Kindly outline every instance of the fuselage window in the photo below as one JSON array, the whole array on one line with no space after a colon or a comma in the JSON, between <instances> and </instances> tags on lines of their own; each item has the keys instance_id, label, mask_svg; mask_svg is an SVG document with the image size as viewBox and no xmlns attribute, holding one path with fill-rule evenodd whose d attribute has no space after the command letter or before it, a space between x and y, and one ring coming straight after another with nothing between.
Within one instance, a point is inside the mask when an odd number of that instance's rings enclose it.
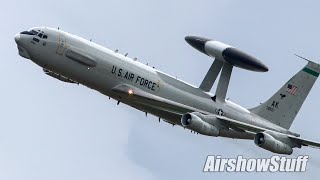
<instances>
[{"instance_id":1,"label":"fuselage window","mask_svg":"<svg viewBox=\"0 0 320 180\"><path fill-rule=\"evenodd\" d=\"M41 39L43 35L44 34L40 33L38 35Z\"/></svg>"},{"instance_id":2,"label":"fuselage window","mask_svg":"<svg viewBox=\"0 0 320 180\"><path fill-rule=\"evenodd\" d=\"M43 38L46 39L47 39L47 35L43 35Z\"/></svg>"}]
</instances>

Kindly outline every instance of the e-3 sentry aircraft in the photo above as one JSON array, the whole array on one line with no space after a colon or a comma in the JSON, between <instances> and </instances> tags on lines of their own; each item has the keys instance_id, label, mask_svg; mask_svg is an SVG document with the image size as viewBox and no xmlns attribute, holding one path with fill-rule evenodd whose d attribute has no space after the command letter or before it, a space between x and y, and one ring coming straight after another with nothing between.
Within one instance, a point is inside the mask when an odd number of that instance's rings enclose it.
<instances>
[{"instance_id":1,"label":"e-3 sentry aircraft","mask_svg":"<svg viewBox=\"0 0 320 180\"><path fill-rule=\"evenodd\" d=\"M196 133L209 136L253 140L257 146L275 153L284 154L292 154L294 148L305 146L320 148L320 143L300 138L298 134L288 131L308 94L319 75L320 65L310 61L286 83L267 101L252 109L246 109L226 99L226 95L233 67L242 68L248 70L262 72L268 71L267 66L254 57L231 46L217 41L199 37L188 36L184 39L192 46L201 52L215 59L200 86L196 87L184 82L153 68L140 63L136 60L108 49L72 34L57 29L45 27L37 27L17 34L14 38L17 44L19 55L32 61L43 68L44 73L67 83L79 83L96 90L123 103L145 112L153 114L172 124L177 124ZM215 94L211 94L210 91L220 72L221 72Z\"/></svg>"}]
</instances>

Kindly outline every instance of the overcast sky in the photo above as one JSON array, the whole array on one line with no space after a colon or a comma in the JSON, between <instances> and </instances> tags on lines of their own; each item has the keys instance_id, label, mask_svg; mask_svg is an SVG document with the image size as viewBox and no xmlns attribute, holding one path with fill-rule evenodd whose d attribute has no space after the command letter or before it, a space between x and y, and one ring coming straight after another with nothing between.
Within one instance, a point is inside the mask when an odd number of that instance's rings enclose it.
<instances>
[{"instance_id":1,"label":"overcast sky","mask_svg":"<svg viewBox=\"0 0 320 180\"><path fill-rule=\"evenodd\" d=\"M0 19L2 23L0 30L2 62L1 68L0 159L0 179L11 180L66 180L109 179L214 179L218 178L231 179L240 178L265 180L270 178L311 179L319 178L320 158L320 151L312 148L295 149L292 158L301 155L310 155L307 173L201 173L208 154L234 158L240 155L247 157L270 157L273 153L257 148L252 141L245 141L201 136L163 122L158 123L157 117L150 115L146 118L144 113L122 104L116 107L116 100L111 100L97 92L83 86L64 83L45 75L40 68L30 61L19 56L13 37L17 33L35 26L57 27L112 49L119 49L119 53L126 53L165 72L198 86L212 63L211 59L195 50L184 41L186 35L197 35L221 41L239 48L261 59L271 69L266 73L257 73L235 68L227 96L233 101L248 108L253 107L266 100L306 63L292 54L296 53L319 62L320 56L319 45L320 39L319 10L320 4L315 1L258 1L217 1L213 0L201 1L172 1L168 0L156 1L145 0L127 1L73 1L57 0L50 2L34 0L30 1L18 1L12 0L1 3ZM306 100L291 129L306 138L320 141L319 128L320 83L317 82Z\"/></svg>"}]
</instances>

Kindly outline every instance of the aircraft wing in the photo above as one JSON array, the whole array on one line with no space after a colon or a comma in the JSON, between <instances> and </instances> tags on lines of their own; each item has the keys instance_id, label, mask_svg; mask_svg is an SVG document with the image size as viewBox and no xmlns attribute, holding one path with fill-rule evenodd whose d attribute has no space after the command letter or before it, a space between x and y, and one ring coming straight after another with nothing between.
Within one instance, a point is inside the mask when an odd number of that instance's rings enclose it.
<instances>
[{"instance_id":1,"label":"aircraft wing","mask_svg":"<svg viewBox=\"0 0 320 180\"><path fill-rule=\"evenodd\" d=\"M245 123L235 120L222 116L216 116L217 118L223 122L228 126L231 128L234 127L250 131L251 132L257 133L260 132L269 131L271 130L267 129L253 125ZM304 139L301 138L293 135L287 134L286 134L288 138L300 145L305 146L307 146L320 149L320 143L318 142L313 141Z\"/></svg>"},{"instance_id":2,"label":"aircraft wing","mask_svg":"<svg viewBox=\"0 0 320 180\"><path fill-rule=\"evenodd\" d=\"M118 94L123 98L129 99L134 102L136 103L148 105L148 106L157 108L157 109L179 115L182 115L189 112L200 112L204 114L208 114L208 112L205 112L186 105L169 100L152 94L135 87L131 86L127 84L122 84L112 88L112 91Z\"/></svg>"},{"instance_id":3,"label":"aircraft wing","mask_svg":"<svg viewBox=\"0 0 320 180\"><path fill-rule=\"evenodd\" d=\"M318 142L316 142L304 139L290 135L288 135L289 138L295 142L296 142L301 145L303 146L307 146L320 149L320 143Z\"/></svg>"},{"instance_id":4,"label":"aircraft wing","mask_svg":"<svg viewBox=\"0 0 320 180\"><path fill-rule=\"evenodd\" d=\"M256 133L259 132L267 131L268 129L263 128L261 127L246 123L236 120L222 116L218 116L217 114L216 118L220 120L227 126L233 129L237 128L238 130L239 128L241 129ZM234 127L236 128L233 128Z\"/></svg>"},{"instance_id":5,"label":"aircraft wing","mask_svg":"<svg viewBox=\"0 0 320 180\"><path fill-rule=\"evenodd\" d=\"M214 115L208 112L202 111L186 105L179 103L166 99L160 97L147 92L135 87L133 87L127 84L122 84L114 87L112 90L123 98L129 99L135 103L144 104L148 106L152 106L160 110L177 115L182 115L189 112L199 112L205 115L214 116L222 122L226 126L232 129L240 131L247 131L255 133L267 131L271 131L268 129L250 124L239 121L234 119L228 118L224 116ZM300 138L290 134L286 134L291 140L303 146L307 146L316 148L320 148L320 143Z\"/></svg>"}]
</instances>

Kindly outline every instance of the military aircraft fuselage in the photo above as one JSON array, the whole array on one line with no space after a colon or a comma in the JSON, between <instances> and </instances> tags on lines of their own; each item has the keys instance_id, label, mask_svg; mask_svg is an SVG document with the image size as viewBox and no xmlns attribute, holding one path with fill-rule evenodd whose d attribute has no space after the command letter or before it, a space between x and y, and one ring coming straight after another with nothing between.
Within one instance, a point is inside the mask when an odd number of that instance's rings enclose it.
<instances>
[{"instance_id":1,"label":"military aircraft fuselage","mask_svg":"<svg viewBox=\"0 0 320 180\"><path fill-rule=\"evenodd\" d=\"M249 110L227 100L223 102L215 101L213 94L205 92L197 87L191 85L164 73L156 69L143 64L136 60L101 46L95 43L66 32L57 29L49 28L34 28L27 32L17 34L15 38L19 51L20 55L31 60L43 68L52 72L96 90L121 102L129 105L142 111L153 114L173 124L181 124L180 119L182 114L197 111L205 114L207 113L216 114L269 129L284 133L290 133L289 131L258 116L250 112ZM164 107L160 104L147 99L131 99L124 95L119 94L114 88L124 85L129 87L133 87L147 94L162 98L164 100L185 105L187 110L182 111L173 107L170 109ZM252 139L253 136L247 133L230 130L225 132L222 136L236 138ZM31 33L32 30L37 32L41 32L40 36ZM136 92L127 92L129 94Z\"/></svg>"}]
</instances>

